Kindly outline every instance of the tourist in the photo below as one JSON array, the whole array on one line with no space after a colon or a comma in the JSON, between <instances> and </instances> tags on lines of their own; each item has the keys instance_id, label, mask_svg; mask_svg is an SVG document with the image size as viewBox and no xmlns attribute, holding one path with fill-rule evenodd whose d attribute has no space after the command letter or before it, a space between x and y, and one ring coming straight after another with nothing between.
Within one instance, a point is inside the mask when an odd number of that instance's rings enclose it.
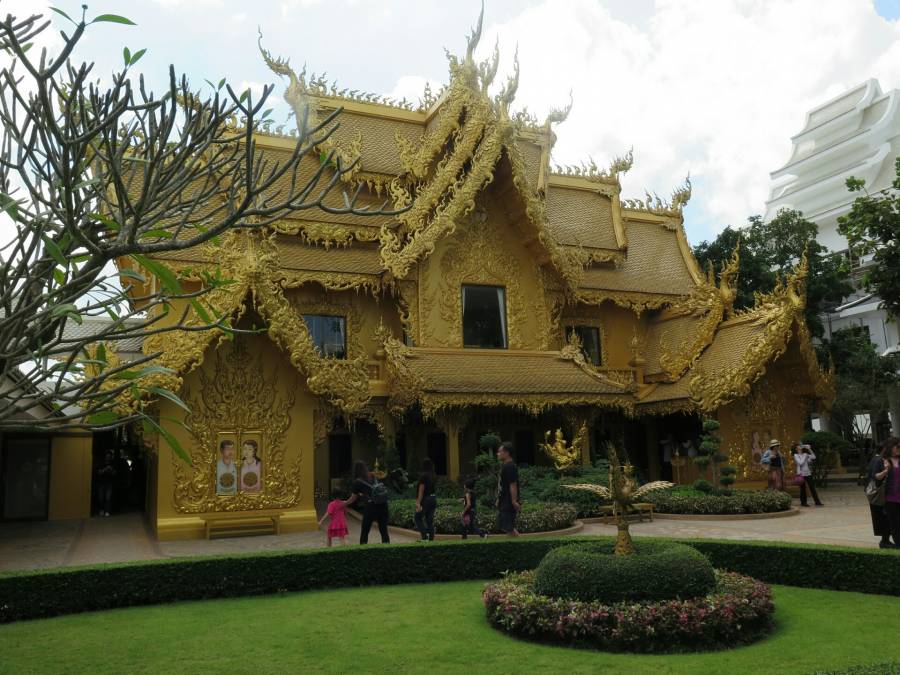
<instances>
[{"instance_id":1,"label":"tourist","mask_svg":"<svg viewBox=\"0 0 900 675\"><path fill-rule=\"evenodd\" d=\"M414 518L416 529L420 532L422 541L433 541L435 536L434 515L437 505L437 501L435 493L435 482L434 465L430 458L422 459L421 470L416 491L416 512Z\"/></svg>"},{"instance_id":2,"label":"tourist","mask_svg":"<svg viewBox=\"0 0 900 675\"><path fill-rule=\"evenodd\" d=\"M105 517L110 517L113 503L114 484L117 472L115 466L115 459L113 451L108 450L105 454L103 463L97 473L98 479L99 515Z\"/></svg>"},{"instance_id":3,"label":"tourist","mask_svg":"<svg viewBox=\"0 0 900 675\"><path fill-rule=\"evenodd\" d=\"M890 438L886 444L890 449L890 456L883 460L883 469L875 475L876 480L884 480L884 509L893 542L889 548L900 548L900 438Z\"/></svg>"},{"instance_id":4,"label":"tourist","mask_svg":"<svg viewBox=\"0 0 900 675\"><path fill-rule=\"evenodd\" d=\"M816 456L812 450L811 445L794 443L792 447L792 452L796 467L796 475L803 479L799 482L800 492L800 501L802 507L808 507L807 498L807 488L808 488L816 506L823 506L818 496L812 474L811 463L816 460Z\"/></svg>"},{"instance_id":5,"label":"tourist","mask_svg":"<svg viewBox=\"0 0 900 675\"><path fill-rule=\"evenodd\" d=\"M478 527L477 522L477 501L475 491L476 479L470 478L464 482L464 495L463 499L464 507L461 517L462 527L463 527L462 538L466 540L469 534L477 534L482 538L487 537L487 533Z\"/></svg>"},{"instance_id":6,"label":"tourist","mask_svg":"<svg viewBox=\"0 0 900 675\"><path fill-rule=\"evenodd\" d=\"M769 444L769 448L763 455L761 460L768 473L768 489L773 490L783 490L784 484L783 480L784 476L784 465L783 457L780 453L780 443L777 439L772 439Z\"/></svg>"},{"instance_id":7,"label":"tourist","mask_svg":"<svg viewBox=\"0 0 900 675\"><path fill-rule=\"evenodd\" d=\"M519 488L517 467L512 458L513 447L510 442L503 442L497 450L497 457L501 464L498 482L498 498L497 502L498 514L498 525L500 530L510 536L520 535L516 528L516 518L521 509L519 498Z\"/></svg>"},{"instance_id":8,"label":"tourist","mask_svg":"<svg viewBox=\"0 0 900 675\"><path fill-rule=\"evenodd\" d=\"M370 529L373 523L377 523L381 537L382 543L390 543L388 524L389 517L386 488L370 472L364 461L358 461L354 464L352 494L344 505L349 506L359 501L363 506L363 512L360 539L360 544L367 544Z\"/></svg>"},{"instance_id":9,"label":"tourist","mask_svg":"<svg viewBox=\"0 0 900 675\"><path fill-rule=\"evenodd\" d=\"M890 538L891 534L890 527L885 511L884 490L882 486L880 498L874 503L870 501L870 512L874 536L880 537L879 548L891 548ZM874 480L878 486L883 482L876 477L883 471L891 450L890 441L886 441L881 446L880 451L876 451L868 464L867 473L867 485Z\"/></svg>"},{"instance_id":10,"label":"tourist","mask_svg":"<svg viewBox=\"0 0 900 675\"><path fill-rule=\"evenodd\" d=\"M349 533L345 516L346 500L346 495L339 491L334 491L331 496L333 498L327 507L326 512L318 522L320 528L325 519L329 519L329 524L326 533L328 547L332 547L332 542L335 538L340 540L341 545L346 545L346 537Z\"/></svg>"}]
</instances>

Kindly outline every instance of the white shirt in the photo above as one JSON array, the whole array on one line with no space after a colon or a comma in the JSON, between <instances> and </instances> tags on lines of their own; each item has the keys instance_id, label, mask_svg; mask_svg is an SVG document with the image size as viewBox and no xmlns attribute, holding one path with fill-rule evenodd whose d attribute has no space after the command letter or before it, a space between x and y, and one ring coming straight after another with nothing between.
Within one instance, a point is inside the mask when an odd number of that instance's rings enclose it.
<instances>
[{"instance_id":1,"label":"white shirt","mask_svg":"<svg viewBox=\"0 0 900 675\"><path fill-rule=\"evenodd\" d=\"M812 473L810 463L817 458L811 450L807 453L796 453L793 455L796 467L796 473L805 477L811 476Z\"/></svg>"}]
</instances>

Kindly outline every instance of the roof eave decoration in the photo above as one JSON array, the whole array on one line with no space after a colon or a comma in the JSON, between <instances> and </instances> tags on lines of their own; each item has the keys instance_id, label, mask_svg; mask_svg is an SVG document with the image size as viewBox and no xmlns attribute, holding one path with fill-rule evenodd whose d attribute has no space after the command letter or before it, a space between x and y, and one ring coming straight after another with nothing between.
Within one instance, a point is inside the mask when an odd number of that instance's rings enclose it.
<instances>
[{"instance_id":1,"label":"roof eave decoration","mask_svg":"<svg viewBox=\"0 0 900 675\"><path fill-rule=\"evenodd\" d=\"M661 349L660 362L666 377L670 382L679 379L696 361L713 340L716 332L723 319L733 313L733 305L736 295L736 282L740 264L738 247L736 247L730 259L723 267L719 275L719 285L716 285L714 271L711 265L705 282L698 285L691 295L672 304L667 313L677 315L693 315L699 318L692 342L684 346L676 353L671 353L665 348Z\"/></svg>"},{"instance_id":2,"label":"roof eave decoration","mask_svg":"<svg viewBox=\"0 0 900 675\"><path fill-rule=\"evenodd\" d=\"M276 248L272 238L249 233L236 233L227 241L223 241L221 257L223 267L232 271L234 283L214 290L201 300L219 316L239 317L246 311L248 298L252 293L253 305L267 325L267 333L287 354L292 365L307 376L307 385L313 394L321 397L347 414L352 414L364 408L370 400L369 382L364 357L343 360L324 357L319 354L304 322L283 294L282 272L278 269ZM159 354L151 362L170 371L150 376L145 384L180 391L185 376L200 365L208 348L217 345L229 336L222 330L189 330L199 319L195 316L187 322L188 330L163 333L149 336L143 343L144 355Z\"/></svg>"},{"instance_id":3,"label":"roof eave decoration","mask_svg":"<svg viewBox=\"0 0 900 675\"><path fill-rule=\"evenodd\" d=\"M409 209L398 215L399 227L382 227L380 235L382 263L394 278L405 278L417 262L431 253L440 239L452 234L475 208L478 195L494 180L496 165L505 154L510 163L513 183L523 203L525 213L549 259L569 288L575 289L584 264L584 256L566 250L557 244L547 224L544 202L527 181L525 166L516 142L520 125L508 115L518 86L519 68L517 56L514 61L514 71L497 95L491 98L487 92L497 72L498 52L496 47L492 58L477 65L472 55L482 32L480 20L469 39L465 59L448 54L451 79L436 122L418 145L398 135L396 141L403 170L402 180L390 186L395 207ZM547 119L563 118L561 113Z\"/></svg>"},{"instance_id":4,"label":"roof eave decoration","mask_svg":"<svg viewBox=\"0 0 900 675\"><path fill-rule=\"evenodd\" d=\"M831 405L835 394L833 371L823 371L818 364L805 322L806 280L808 273L808 261L805 253L795 272L768 294L758 295L754 308L738 315L738 319L754 321L765 326L762 334L748 346L738 364L723 371L708 373L699 367L693 373L690 383L691 396L700 410L711 412L738 398L748 395L753 384L764 375L768 366L786 351L792 337L796 337L801 354L806 364L814 394L826 407Z\"/></svg>"}]
</instances>

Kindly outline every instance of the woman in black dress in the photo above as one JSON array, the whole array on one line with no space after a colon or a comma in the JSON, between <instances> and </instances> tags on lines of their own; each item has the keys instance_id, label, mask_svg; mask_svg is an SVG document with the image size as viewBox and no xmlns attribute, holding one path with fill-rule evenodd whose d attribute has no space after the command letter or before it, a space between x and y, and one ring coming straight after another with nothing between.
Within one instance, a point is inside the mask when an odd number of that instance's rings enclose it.
<instances>
[{"instance_id":1,"label":"woman in black dress","mask_svg":"<svg viewBox=\"0 0 900 675\"><path fill-rule=\"evenodd\" d=\"M431 459L426 458L422 461L420 477L417 484L416 501L416 512L414 517L417 530L421 533L421 540L426 541L433 541L435 535L434 518L437 502L435 491L435 481L434 466Z\"/></svg>"},{"instance_id":2,"label":"woman in black dress","mask_svg":"<svg viewBox=\"0 0 900 675\"><path fill-rule=\"evenodd\" d=\"M373 523L377 523L383 544L390 543L388 524L389 514L387 500L381 501L380 495L383 489L363 461L357 461L354 465L354 479L351 490L352 494L346 503L347 507L359 501L363 505L363 510L360 539L360 544L367 544L369 531Z\"/></svg>"},{"instance_id":3,"label":"woman in black dress","mask_svg":"<svg viewBox=\"0 0 900 675\"><path fill-rule=\"evenodd\" d=\"M881 503L875 504L870 503L870 511L874 536L880 537L879 548L891 548L890 537L891 532L885 510L883 497ZM881 445L880 450L875 452L868 466L867 473L867 485L869 481L876 480L876 474L882 472L885 460L886 460L890 451L887 441Z\"/></svg>"}]
</instances>

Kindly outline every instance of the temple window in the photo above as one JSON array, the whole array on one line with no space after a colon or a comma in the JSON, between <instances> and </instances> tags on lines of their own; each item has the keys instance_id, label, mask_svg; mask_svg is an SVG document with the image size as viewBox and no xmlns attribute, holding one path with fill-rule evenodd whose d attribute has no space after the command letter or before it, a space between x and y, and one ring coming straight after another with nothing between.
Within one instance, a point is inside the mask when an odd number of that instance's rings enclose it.
<instances>
[{"instance_id":1,"label":"temple window","mask_svg":"<svg viewBox=\"0 0 900 675\"><path fill-rule=\"evenodd\" d=\"M576 334L580 340L585 357L589 362L596 366L602 365L602 353L601 349L599 328L594 326L575 325L566 327L566 335L568 340L572 333Z\"/></svg>"},{"instance_id":2,"label":"temple window","mask_svg":"<svg viewBox=\"0 0 900 675\"><path fill-rule=\"evenodd\" d=\"M312 339L319 353L323 356L342 359L346 357L346 320L344 316L314 315L303 314L303 318Z\"/></svg>"},{"instance_id":3,"label":"temple window","mask_svg":"<svg viewBox=\"0 0 900 675\"><path fill-rule=\"evenodd\" d=\"M463 285L462 291L463 341L464 347L481 348L504 349L508 347L507 337L505 291L503 287L476 285Z\"/></svg>"}]
</instances>

